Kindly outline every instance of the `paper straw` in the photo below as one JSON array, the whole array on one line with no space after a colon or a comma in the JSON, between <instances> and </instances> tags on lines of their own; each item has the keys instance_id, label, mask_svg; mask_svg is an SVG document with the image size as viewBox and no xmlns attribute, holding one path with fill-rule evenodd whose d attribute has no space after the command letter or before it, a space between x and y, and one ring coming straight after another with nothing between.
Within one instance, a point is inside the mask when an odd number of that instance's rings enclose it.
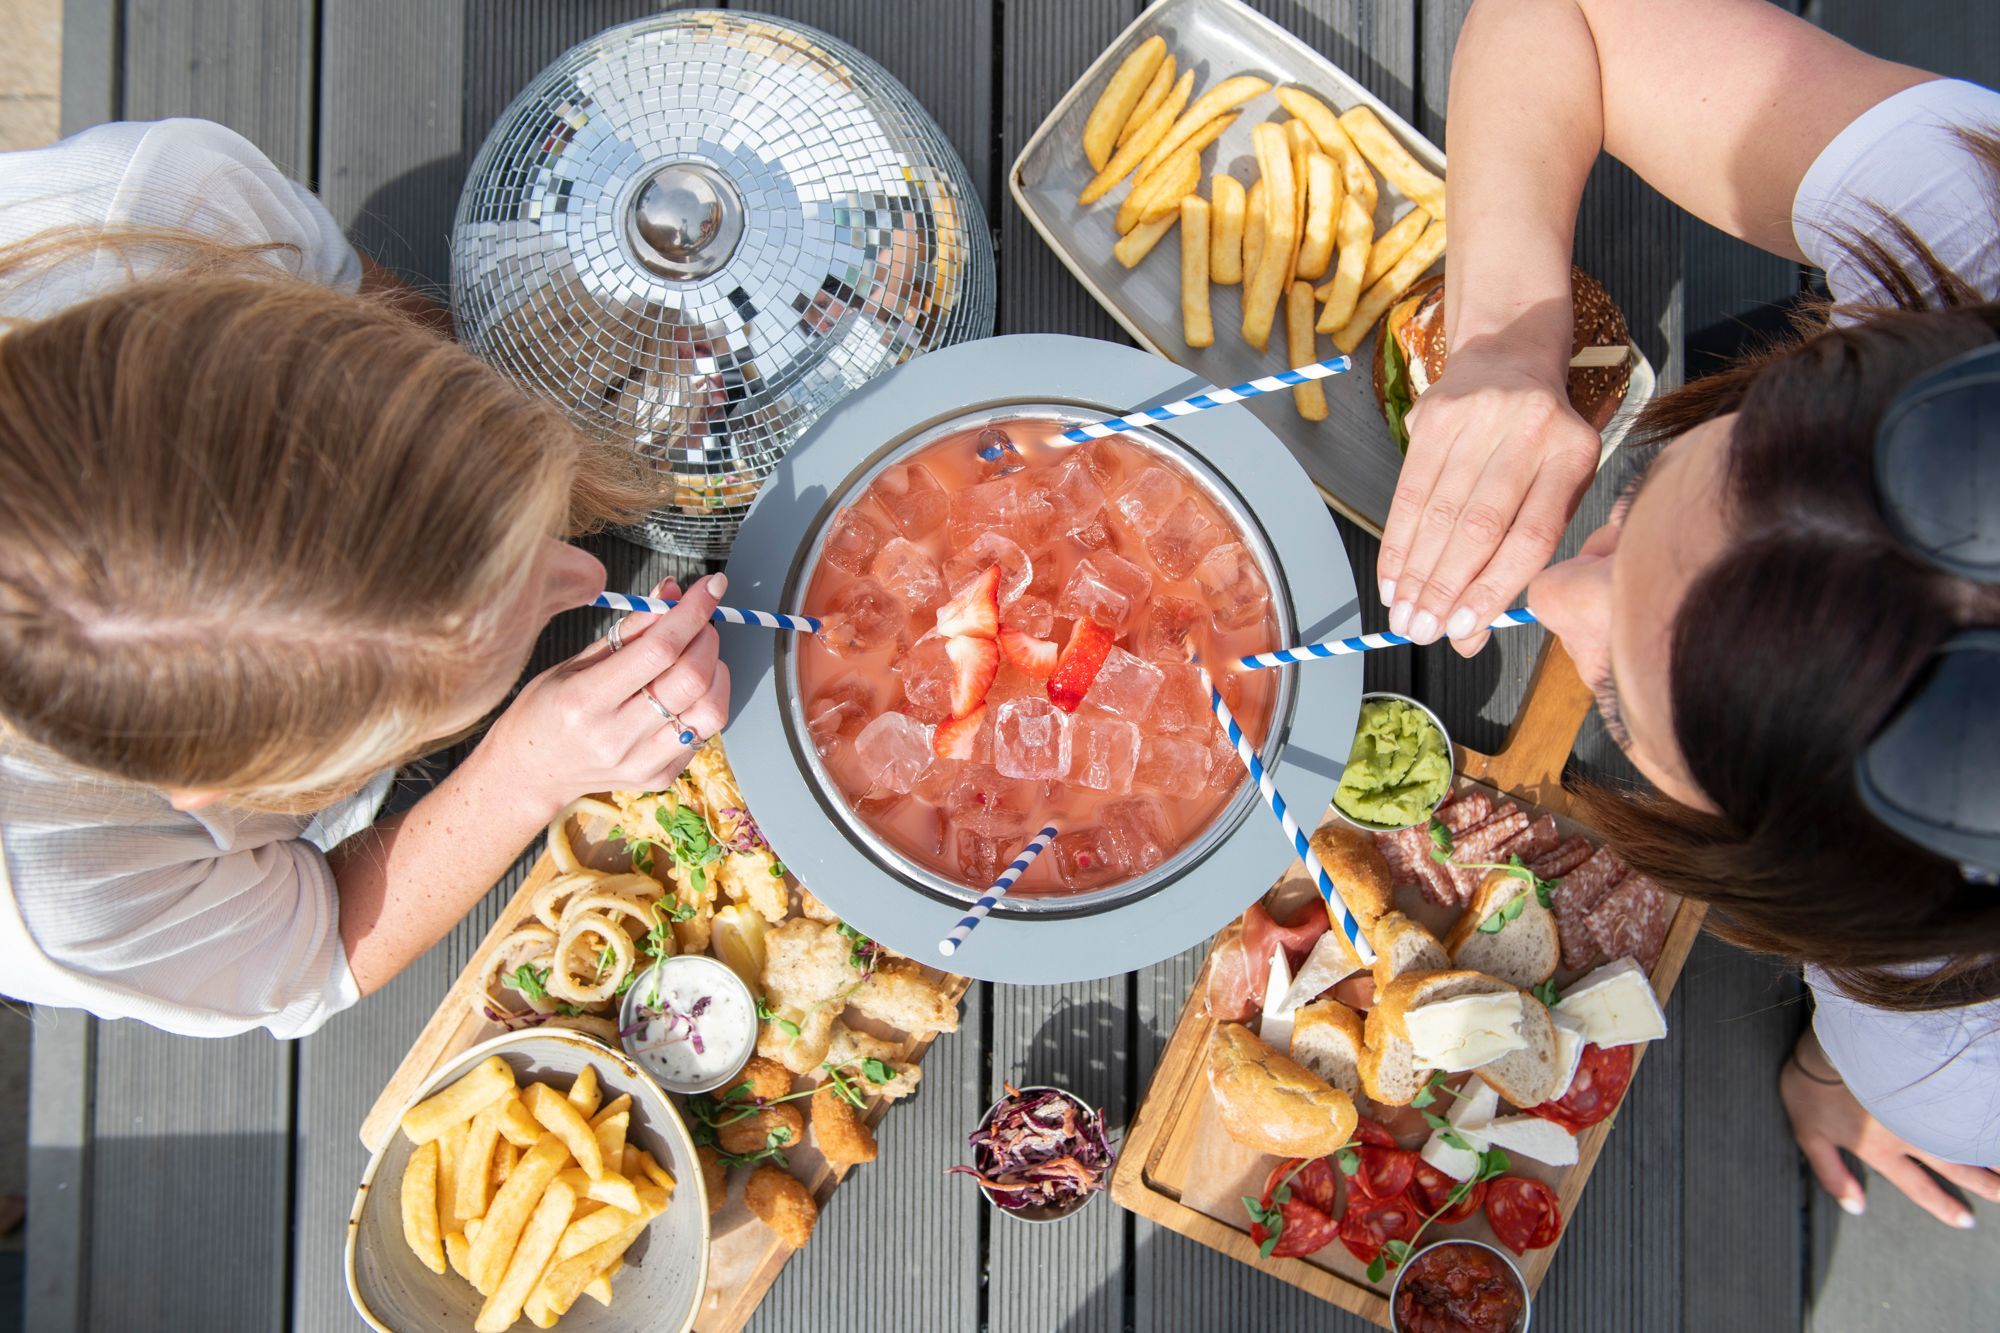
<instances>
[{"instance_id":1,"label":"paper straw","mask_svg":"<svg viewBox=\"0 0 2000 1333\"><path fill-rule=\"evenodd\" d=\"M717 606L710 617L713 622L760 626L766 628L818 633L823 625L817 617ZM587 605L629 612L663 613L678 605L676 601L606 591Z\"/></svg>"},{"instance_id":2,"label":"paper straw","mask_svg":"<svg viewBox=\"0 0 2000 1333\"><path fill-rule=\"evenodd\" d=\"M1061 438L1072 443L1082 443L1112 435L1146 423L1167 421L1346 372L1352 367L1351 358L1343 355L1225 388L1212 388L1183 400L1140 411L1130 415L1084 425L1065 431Z\"/></svg>"},{"instance_id":3,"label":"paper straw","mask_svg":"<svg viewBox=\"0 0 2000 1333\"><path fill-rule=\"evenodd\" d=\"M1207 671L1196 663L1202 684L1208 691L1212 710L1270 809L1316 882L1316 886L1336 924L1364 965L1373 965L1376 956L1358 921L1338 891L1325 867L1292 816L1259 756L1250 745Z\"/></svg>"},{"instance_id":4,"label":"paper straw","mask_svg":"<svg viewBox=\"0 0 2000 1333\"><path fill-rule=\"evenodd\" d=\"M1398 634L1383 632L1302 645L1241 657L1237 664L1250 669L1261 669L1309 660L1334 657L1411 644L1412 640ZM1537 617L1527 607L1503 612L1486 626L1495 629L1538 623Z\"/></svg>"},{"instance_id":5,"label":"paper straw","mask_svg":"<svg viewBox=\"0 0 2000 1333\"><path fill-rule=\"evenodd\" d=\"M1002 872L985 893L938 944L940 954L948 958L954 955L971 933L1057 835L1058 829L1052 824L1043 827Z\"/></svg>"}]
</instances>

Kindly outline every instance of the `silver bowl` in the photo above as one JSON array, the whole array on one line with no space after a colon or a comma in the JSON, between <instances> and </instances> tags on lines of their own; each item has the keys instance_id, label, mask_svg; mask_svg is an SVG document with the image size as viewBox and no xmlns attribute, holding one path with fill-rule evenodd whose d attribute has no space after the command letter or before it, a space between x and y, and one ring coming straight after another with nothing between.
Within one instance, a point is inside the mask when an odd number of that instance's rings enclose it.
<instances>
[{"instance_id":1,"label":"silver bowl","mask_svg":"<svg viewBox=\"0 0 2000 1333\"><path fill-rule=\"evenodd\" d=\"M1396 1299L1405 1276L1421 1256L1441 1246L1454 1245L1470 1246L1485 1250L1498 1257L1514 1281L1522 1297L1523 1305L1518 1323L1506 1333L1528 1333L1532 1318L1532 1295L1513 1257L1496 1247L1481 1241L1452 1238L1442 1238L1424 1246L1409 1257L1399 1268L1389 1296L1389 1316L1392 1333L1405 1333L1406 1327L1396 1316Z\"/></svg>"},{"instance_id":2,"label":"silver bowl","mask_svg":"<svg viewBox=\"0 0 2000 1333\"><path fill-rule=\"evenodd\" d=\"M1394 700L1406 703L1422 711L1439 733L1451 764L1451 773L1440 796L1419 819L1402 825L1375 824L1348 815L1335 801L1329 801L1329 807L1338 818L1353 827L1369 833L1390 833L1428 823L1429 818L1450 798L1457 769L1456 751L1449 732L1440 717L1427 705L1409 696L1389 691L1370 691L1361 696L1361 705L1374 700ZM1355 725L1359 726L1359 709L1357 709Z\"/></svg>"},{"instance_id":3,"label":"silver bowl","mask_svg":"<svg viewBox=\"0 0 2000 1333\"><path fill-rule=\"evenodd\" d=\"M674 955L648 966L634 978L620 1006L619 1025L622 1044L627 1055L644 1067L644 1057L634 1050L639 1034L632 1030L642 1022L638 1011L641 1004L652 992L650 979L668 968L702 967L710 984L740 992L746 1010L755 1015L756 1002L748 987L734 971L716 959L703 955ZM708 1080L674 1081L657 1074L648 1073L671 1092L687 1096L707 1092L731 1082L755 1052L757 1024L753 1017L742 1046L741 1057L724 1073Z\"/></svg>"},{"instance_id":4,"label":"silver bowl","mask_svg":"<svg viewBox=\"0 0 2000 1333\"><path fill-rule=\"evenodd\" d=\"M1105 1175L1100 1187L1063 1205L1036 1205L1020 1208L1010 1208L998 1201L993 1190L982 1183L978 1186L988 1203L1004 1215L1029 1223L1047 1223L1063 1221L1076 1215L1108 1190L1110 1170L1115 1163L1115 1149L1112 1161L1106 1164ZM1068 1090L1051 1085L1030 1085L1014 1090L1019 1094L1053 1092L1074 1104L1083 1114L1102 1119L1102 1112ZM976 1129L984 1129L1015 1094L1004 1094L985 1111Z\"/></svg>"}]
</instances>

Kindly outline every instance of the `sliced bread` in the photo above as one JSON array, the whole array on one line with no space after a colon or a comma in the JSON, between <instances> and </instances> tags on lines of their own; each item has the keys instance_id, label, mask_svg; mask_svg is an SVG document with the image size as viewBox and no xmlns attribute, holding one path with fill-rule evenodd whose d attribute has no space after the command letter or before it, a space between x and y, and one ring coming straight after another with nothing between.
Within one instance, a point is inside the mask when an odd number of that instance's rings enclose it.
<instances>
[{"instance_id":1,"label":"sliced bread","mask_svg":"<svg viewBox=\"0 0 2000 1333\"><path fill-rule=\"evenodd\" d=\"M1359 1071L1364 1089L1371 1099L1389 1105L1408 1105L1422 1088L1431 1071L1418 1066L1401 1019L1409 1007L1466 994L1489 993L1508 988L1504 984L1478 973L1446 970L1408 971L1386 987L1379 987L1364 1026L1364 1051ZM1433 938L1431 946L1442 951Z\"/></svg>"},{"instance_id":2,"label":"sliced bread","mask_svg":"<svg viewBox=\"0 0 2000 1333\"><path fill-rule=\"evenodd\" d=\"M1328 999L1303 1006L1296 1012L1290 1047L1291 1058L1338 1089L1352 1096L1361 1088L1359 1069L1365 1047L1364 1020L1358 1011L1336 1000Z\"/></svg>"},{"instance_id":3,"label":"sliced bread","mask_svg":"<svg viewBox=\"0 0 2000 1333\"><path fill-rule=\"evenodd\" d=\"M1373 973L1377 993L1382 992L1399 977L1411 972L1448 970L1451 966L1447 951L1425 927L1398 912L1390 911L1379 917L1370 933L1370 940L1377 952Z\"/></svg>"},{"instance_id":4,"label":"sliced bread","mask_svg":"<svg viewBox=\"0 0 2000 1333\"><path fill-rule=\"evenodd\" d=\"M1274 1051L1240 1023L1218 1023L1210 1038L1207 1071L1222 1127L1232 1140L1255 1151L1286 1157L1317 1157L1331 1153L1347 1142L1358 1121L1353 1098L1284 1055Z\"/></svg>"},{"instance_id":5,"label":"sliced bread","mask_svg":"<svg viewBox=\"0 0 2000 1333\"><path fill-rule=\"evenodd\" d=\"M1521 988L1532 988L1553 976L1560 961L1561 949L1555 914L1541 903L1527 880L1496 870L1485 877L1444 944L1454 967L1477 970ZM1518 899L1525 899L1519 915L1492 933L1481 933L1479 927Z\"/></svg>"},{"instance_id":6,"label":"sliced bread","mask_svg":"<svg viewBox=\"0 0 2000 1333\"><path fill-rule=\"evenodd\" d=\"M1524 1049L1511 1052L1477 1068L1474 1073L1509 1103L1523 1109L1539 1105L1557 1094L1567 1072L1555 1026L1548 1009L1533 997L1523 994L1521 1030L1528 1043Z\"/></svg>"}]
</instances>

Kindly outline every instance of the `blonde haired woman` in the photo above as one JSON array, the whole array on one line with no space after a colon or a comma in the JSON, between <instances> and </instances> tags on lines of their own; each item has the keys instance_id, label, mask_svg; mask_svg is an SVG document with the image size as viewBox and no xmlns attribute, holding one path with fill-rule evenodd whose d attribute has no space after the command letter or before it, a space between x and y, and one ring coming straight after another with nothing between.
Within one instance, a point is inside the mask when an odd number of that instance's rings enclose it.
<instances>
[{"instance_id":1,"label":"blonde haired woman","mask_svg":"<svg viewBox=\"0 0 2000 1333\"><path fill-rule=\"evenodd\" d=\"M563 803L595 789L663 786L726 717L728 681L707 616L722 588L719 576L691 590L673 615L628 618L617 637L528 682L461 766L405 813L374 822L394 767L471 728L506 699L545 621L603 589L603 567L561 537L636 508L644 496L620 463L446 339L365 293L361 262L319 202L228 129L202 121L109 125L0 161L0 587L0 958L11 995L207 1037L257 1028L297 1037L387 982L455 924Z\"/></svg>"}]
</instances>

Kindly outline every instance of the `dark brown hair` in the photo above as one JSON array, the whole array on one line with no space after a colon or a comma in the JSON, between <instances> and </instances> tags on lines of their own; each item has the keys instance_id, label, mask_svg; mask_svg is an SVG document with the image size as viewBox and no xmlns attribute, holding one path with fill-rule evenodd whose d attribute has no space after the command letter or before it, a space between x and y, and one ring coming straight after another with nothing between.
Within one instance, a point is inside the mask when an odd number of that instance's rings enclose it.
<instances>
[{"instance_id":1,"label":"dark brown hair","mask_svg":"<svg viewBox=\"0 0 2000 1333\"><path fill-rule=\"evenodd\" d=\"M1910 229L1885 216L1887 241L1851 236L1843 244L1894 303L1893 307L1814 307L1790 340L1652 403L1639 424L1645 442L1667 441L1712 418L1736 412L1725 465L1730 541L1689 588L1671 637L1670 682L1675 738L1690 772L1719 812L1698 812L1655 794L1586 793L1588 816L1635 869L1710 907L1709 928L1733 944L1821 966L1843 991L1868 1004L1904 1010L1944 1009L2000 996L2000 890L1967 882L1958 865L1893 834L1865 811L1854 788L1854 761L1949 637L1967 623L2000 623L2000 590L1951 576L1910 556L1882 519L1873 478L1874 430L1897 391L1944 361L2000 339L2000 307L1947 270ZM1975 156L2000 174L2000 135L1966 135Z\"/></svg>"}]
</instances>

